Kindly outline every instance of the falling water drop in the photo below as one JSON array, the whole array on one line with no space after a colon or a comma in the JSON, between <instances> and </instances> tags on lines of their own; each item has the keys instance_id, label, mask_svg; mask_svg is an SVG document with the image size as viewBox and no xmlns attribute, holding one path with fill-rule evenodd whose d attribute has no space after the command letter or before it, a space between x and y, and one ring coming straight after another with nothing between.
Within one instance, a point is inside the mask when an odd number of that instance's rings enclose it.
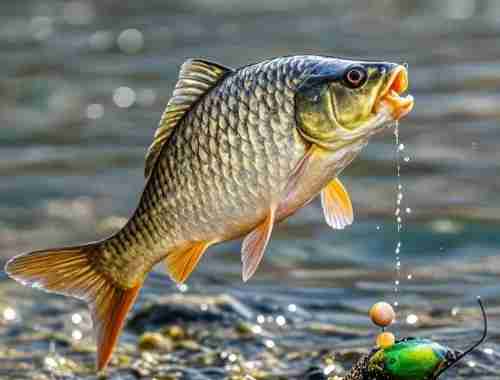
<instances>
[{"instance_id":1,"label":"falling water drop","mask_svg":"<svg viewBox=\"0 0 500 380\"><path fill-rule=\"evenodd\" d=\"M401 233L403 225L403 219L401 211L401 206L403 199L403 188L401 180L401 152L405 150L405 145L399 141L399 126L396 121L394 132L396 151L395 153L396 157L396 171L397 183L396 202L394 215L396 224L396 229L398 237L398 241L394 250L396 266L395 266L396 274L395 272L394 288L395 298L394 305L396 308L399 304L397 300L400 287L401 273L401 260L400 255L402 244L401 237Z\"/></svg>"}]
</instances>

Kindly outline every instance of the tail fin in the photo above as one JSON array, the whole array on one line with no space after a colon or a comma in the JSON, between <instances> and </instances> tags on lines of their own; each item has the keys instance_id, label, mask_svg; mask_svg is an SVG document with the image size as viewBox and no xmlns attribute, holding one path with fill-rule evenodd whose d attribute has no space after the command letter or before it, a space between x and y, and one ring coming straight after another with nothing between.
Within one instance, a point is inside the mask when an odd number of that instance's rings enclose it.
<instances>
[{"instance_id":1,"label":"tail fin","mask_svg":"<svg viewBox=\"0 0 500 380\"><path fill-rule=\"evenodd\" d=\"M134 302L143 283L131 288L124 288L115 283L105 273L98 271L96 257L101 251L101 243L93 243L88 245L40 251L33 252L15 257L8 262L5 268L7 274L23 284L53 292L70 296L87 301L91 312L97 341L97 369L101 370L108 364L122 328L127 314Z\"/></svg>"}]
</instances>

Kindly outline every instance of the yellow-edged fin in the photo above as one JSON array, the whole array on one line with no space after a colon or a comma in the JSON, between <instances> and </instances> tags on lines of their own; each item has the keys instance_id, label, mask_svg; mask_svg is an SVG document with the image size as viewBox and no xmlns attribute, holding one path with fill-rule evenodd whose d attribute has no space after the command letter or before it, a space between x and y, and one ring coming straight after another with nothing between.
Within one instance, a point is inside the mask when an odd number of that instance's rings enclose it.
<instances>
[{"instance_id":1,"label":"yellow-edged fin","mask_svg":"<svg viewBox=\"0 0 500 380\"><path fill-rule=\"evenodd\" d=\"M150 146L146 155L145 172L145 177L148 178L151 172L163 146L179 122L194 104L223 78L234 70L219 64L199 59L189 59L181 67L178 81L173 92L173 95L169 101L160 121L159 125L155 133L153 142Z\"/></svg>"},{"instance_id":2,"label":"yellow-edged fin","mask_svg":"<svg viewBox=\"0 0 500 380\"><path fill-rule=\"evenodd\" d=\"M167 270L171 277L178 283L184 283L197 265L203 254L210 244L209 242L197 242L192 244L189 248L170 252L165 259Z\"/></svg>"},{"instance_id":3,"label":"yellow-edged fin","mask_svg":"<svg viewBox=\"0 0 500 380\"><path fill-rule=\"evenodd\" d=\"M270 211L262 223L257 226L254 230L247 235L242 244L241 258L243 266L242 269L242 277L244 282L248 281L253 275L262 259L274 225L275 211L272 207Z\"/></svg>"},{"instance_id":4,"label":"yellow-edged fin","mask_svg":"<svg viewBox=\"0 0 500 380\"><path fill-rule=\"evenodd\" d=\"M117 342L127 314L134 302L143 283L138 283L134 286L127 288L121 286L99 270L98 257L102 252L102 247L100 243L93 243L87 245L39 251L33 252L15 257L8 262L5 269L9 276L24 284L84 300L88 303L96 332L97 348L97 369L102 370L110 360L112 352Z\"/></svg>"},{"instance_id":5,"label":"yellow-edged fin","mask_svg":"<svg viewBox=\"0 0 500 380\"><path fill-rule=\"evenodd\" d=\"M343 185L337 177L329 183L321 192L321 202L325 218L328 225L335 229L342 229L353 223L353 207L348 193Z\"/></svg>"}]
</instances>

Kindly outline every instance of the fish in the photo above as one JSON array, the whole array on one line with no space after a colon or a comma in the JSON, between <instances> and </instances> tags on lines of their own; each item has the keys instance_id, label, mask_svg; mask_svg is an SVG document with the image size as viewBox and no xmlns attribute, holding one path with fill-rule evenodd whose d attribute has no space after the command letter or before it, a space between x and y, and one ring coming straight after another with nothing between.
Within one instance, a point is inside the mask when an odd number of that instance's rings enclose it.
<instances>
[{"instance_id":1,"label":"fish","mask_svg":"<svg viewBox=\"0 0 500 380\"><path fill-rule=\"evenodd\" d=\"M248 281L258 268L275 224L285 219L320 194L326 222L334 229L342 229L353 222L353 208L348 192L337 176L359 153L372 135L385 129L410 112L414 103L412 95L403 95L409 85L407 67L397 63L341 59L325 56L303 55L272 58L235 69L203 59L189 59L180 68L179 77L146 155L144 189L137 207L124 226L111 236L102 240L76 246L41 250L16 256L7 262L5 270L8 275L23 284L80 299L88 304L93 321L97 344L97 370L103 370L110 360L126 318L148 274L157 263L164 262L171 278L179 284L186 281L208 248L224 241L243 238L241 253L243 281Z\"/></svg>"}]
</instances>

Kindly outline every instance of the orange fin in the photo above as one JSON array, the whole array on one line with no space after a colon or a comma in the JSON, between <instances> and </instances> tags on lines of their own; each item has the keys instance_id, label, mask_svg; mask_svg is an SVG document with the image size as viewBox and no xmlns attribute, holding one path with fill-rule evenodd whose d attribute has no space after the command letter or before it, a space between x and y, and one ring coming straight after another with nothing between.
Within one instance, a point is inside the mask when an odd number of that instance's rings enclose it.
<instances>
[{"instance_id":1,"label":"orange fin","mask_svg":"<svg viewBox=\"0 0 500 380\"><path fill-rule=\"evenodd\" d=\"M169 253L166 258L166 263L167 271L174 280L179 283L184 283L197 265L203 254L210 244L209 242L196 242L187 249L183 250L176 250Z\"/></svg>"},{"instance_id":2,"label":"orange fin","mask_svg":"<svg viewBox=\"0 0 500 380\"><path fill-rule=\"evenodd\" d=\"M338 178L336 178L329 183L321 192L321 201L325 218L328 225L335 229L342 229L353 222L353 207L348 193Z\"/></svg>"},{"instance_id":3,"label":"orange fin","mask_svg":"<svg viewBox=\"0 0 500 380\"><path fill-rule=\"evenodd\" d=\"M263 257L264 252L270 237L273 228L275 215L274 207L272 208L264 221L254 229L251 233L247 235L242 244L242 261L243 265L242 272L242 277L244 282L248 281L253 275L257 269L259 264Z\"/></svg>"},{"instance_id":4,"label":"orange fin","mask_svg":"<svg viewBox=\"0 0 500 380\"><path fill-rule=\"evenodd\" d=\"M95 257L101 253L100 244L96 243L82 246L38 251L15 257L8 262L5 268L7 274L23 284L53 292L70 296L86 301L89 305L96 333L97 343L97 370L103 369L109 361L128 312L135 300L142 284L136 286L132 288L123 288L116 284L96 267Z\"/></svg>"}]
</instances>

